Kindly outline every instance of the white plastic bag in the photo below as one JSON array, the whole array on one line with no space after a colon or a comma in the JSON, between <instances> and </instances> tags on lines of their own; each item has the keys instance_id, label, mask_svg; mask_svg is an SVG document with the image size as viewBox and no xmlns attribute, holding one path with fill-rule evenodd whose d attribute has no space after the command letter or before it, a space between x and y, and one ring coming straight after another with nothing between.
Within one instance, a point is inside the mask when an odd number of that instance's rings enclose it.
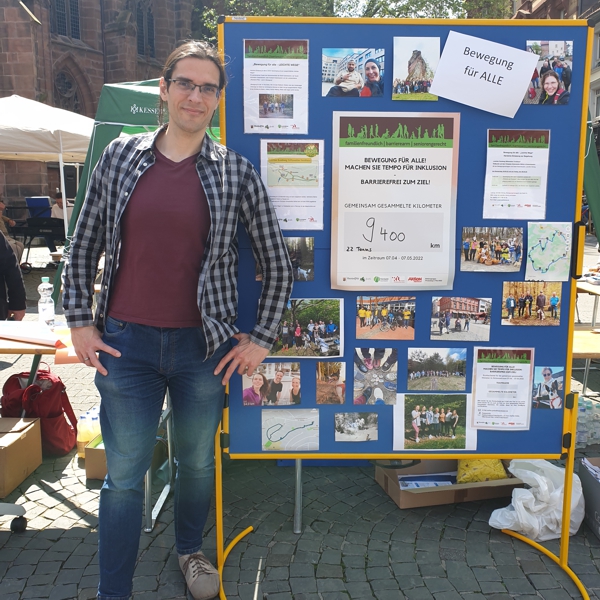
<instances>
[{"instance_id":1,"label":"white plastic bag","mask_svg":"<svg viewBox=\"0 0 600 600\"><path fill-rule=\"evenodd\" d=\"M528 485L530 489L514 488L512 495L512 503L508 507L496 510L492 513L489 523L493 528L513 530L537 542L558 538L561 534L564 480L565 470L541 459L516 459L511 461L508 471ZM585 504L579 477L575 473L573 477L570 526L570 535L574 535L578 530L585 515Z\"/></svg>"}]
</instances>

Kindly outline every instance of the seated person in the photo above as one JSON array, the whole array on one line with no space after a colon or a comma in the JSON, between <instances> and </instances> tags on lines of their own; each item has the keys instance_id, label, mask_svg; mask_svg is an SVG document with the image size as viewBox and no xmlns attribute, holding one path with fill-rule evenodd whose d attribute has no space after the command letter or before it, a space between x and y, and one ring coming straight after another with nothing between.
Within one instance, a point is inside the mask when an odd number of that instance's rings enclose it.
<instances>
[{"instance_id":1,"label":"seated person","mask_svg":"<svg viewBox=\"0 0 600 600\"><path fill-rule=\"evenodd\" d=\"M52 207L51 212L51 217L55 219L59 219L60 221L64 221L64 212L63 197L61 192L57 192L55 196L55 203ZM49 234L44 236L47 245L51 253L57 252L57 248L55 244L57 240L61 243L63 243L65 238L64 233L63 235L53 234ZM67 205L67 213L68 219L70 222L73 210L72 206Z\"/></svg>"},{"instance_id":2,"label":"seated person","mask_svg":"<svg viewBox=\"0 0 600 600\"><path fill-rule=\"evenodd\" d=\"M9 234L7 228L7 223L11 228L16 225L15 221L7 217L3 213L6 207L6 206L2 200L0 200L0 231L17 257L17 263L20 263L24 248L24 244L23 243L12 238Z\"/></svg>"},{"instance_id":3,"label":"seated person","mask_svg":"<svg viewBox=\"0 0 600 600\"><path fill-rule=\"evenodd\" d=\"M326 96L329 97L359 97L359 90L363 87L364 83L363 79L359 72L356 69L356 64L354 60L349 60L345 69L339 72L334 81L335 85L330 88Z\"/></svg>"}]
</instances>

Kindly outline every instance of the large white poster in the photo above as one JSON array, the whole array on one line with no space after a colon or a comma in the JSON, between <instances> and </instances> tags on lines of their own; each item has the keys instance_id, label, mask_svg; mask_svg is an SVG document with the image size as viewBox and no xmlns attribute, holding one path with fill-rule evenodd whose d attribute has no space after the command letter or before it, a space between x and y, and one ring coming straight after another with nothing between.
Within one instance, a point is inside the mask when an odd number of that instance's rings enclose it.
<instances>
[{"instance_id":1,"label":"large white poster","mask_svg":"<svg viewBox=\"0 0 600 600\"><path fill-rule=\"evenodd\" d=\"M549 156L550 130L488 130L483 217L491 219L544 219L546 212L546 199Z\"/></svg>"},{"instance_id":2,"label":"large white poster","mask_svg":"<svg viewBox=\"0 0 600 600\"><path fill-rule=\"evenodd\" d=\"M358 290L384 290L452 289L454 275L455 229L459 125L459 113L403 113L333 112L332 203L332 243L331 286L335 289Z\"/></svg>"},{"instance_id":3,"label":"large white poster","mask_svg":"<svg viewBox=\"0 0 600 600\"><path fill-rule=\"evenodd\" d=\"M308 40L254 40L245 39L244 47L244 133L260 133L271 132L279 134L308 134Z\"/></svg>"}]
</instances>

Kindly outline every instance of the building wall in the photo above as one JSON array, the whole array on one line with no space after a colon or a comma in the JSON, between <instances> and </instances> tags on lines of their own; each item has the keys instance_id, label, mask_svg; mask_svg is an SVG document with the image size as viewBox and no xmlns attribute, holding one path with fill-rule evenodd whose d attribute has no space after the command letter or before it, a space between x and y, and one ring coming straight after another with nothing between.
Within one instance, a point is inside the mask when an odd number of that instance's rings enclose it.
<instances>
[{"instance_id":1,"label":"building wall","mask_svg":"<svg viewBox=\"0 0 600 600\"><path fill-rule=\"evenodd\" d=\"M139 0L79 0L79 14L80 40L53 33L51 23L50 0L23 0L35 20L17 0L0 0L0 98L15 94L94 117L103 84L147 79L159 77L165 59L179 42L191 36L192 0L142 0L142 4L151 6L154 19L155 57L138 55L136 8ZM53 195L58 177L57 166L9 161L0 161L0 192L8 202L21 200L28 195Z\"/></svg>"}]
</instances>

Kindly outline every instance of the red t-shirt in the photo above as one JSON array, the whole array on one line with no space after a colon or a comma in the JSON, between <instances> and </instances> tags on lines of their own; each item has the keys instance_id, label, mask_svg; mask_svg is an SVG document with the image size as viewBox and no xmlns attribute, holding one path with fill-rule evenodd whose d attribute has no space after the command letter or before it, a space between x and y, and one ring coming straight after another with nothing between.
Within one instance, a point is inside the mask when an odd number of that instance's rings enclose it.
<instances>
[{"instance_id":1,"label":"red t-shirt","mask_svg":"<svg viewBox=\"0 0 600 600\"><path fill-rule=\"evenodd\" d=\"M152 326L169 328L196 327L202 324L197 297L198 280L210 227L210 212L206 197L196 170L196 155L176 163L164 156L155 147L156 163L140 177L121 218L121 247L118 268L110 297L108 314L116 319Z\"/></svg>"}]
</instances>

